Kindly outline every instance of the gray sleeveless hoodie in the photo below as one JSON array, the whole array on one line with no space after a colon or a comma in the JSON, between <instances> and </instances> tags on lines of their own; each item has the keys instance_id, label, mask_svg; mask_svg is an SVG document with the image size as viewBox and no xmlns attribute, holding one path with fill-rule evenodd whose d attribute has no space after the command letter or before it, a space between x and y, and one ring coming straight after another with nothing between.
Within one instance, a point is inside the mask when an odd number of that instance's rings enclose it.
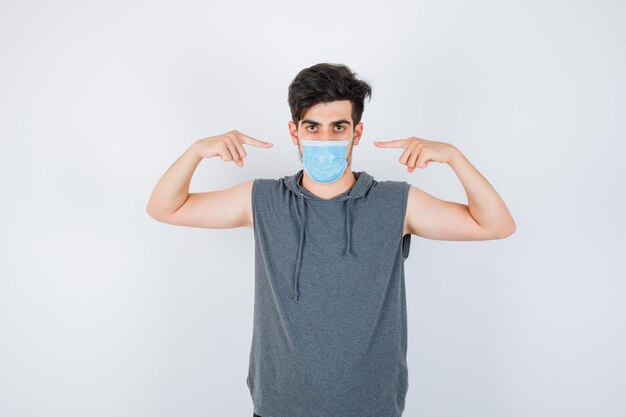
<instances>
[{"instance_id":1,"label":"gray sleeveless hoodie","mask_svg":"<svg viewBox=\"0 0 626 417\"><path fill-rule=\"evenodd\" d=\"M301 185L303 169L294 174L277 179L255 179L252 190L253 224L255 243L255 288L253 330L247 384L251 394L255 413L263 417L398 417L402 415L408 389L406 300L404 277L404 260L408 257L411 234L402 235L409 184L401 181L377 181L365 171L353 172L358 181L350 189L328 200L319 198Z\"/></svg>"}]
</instances>

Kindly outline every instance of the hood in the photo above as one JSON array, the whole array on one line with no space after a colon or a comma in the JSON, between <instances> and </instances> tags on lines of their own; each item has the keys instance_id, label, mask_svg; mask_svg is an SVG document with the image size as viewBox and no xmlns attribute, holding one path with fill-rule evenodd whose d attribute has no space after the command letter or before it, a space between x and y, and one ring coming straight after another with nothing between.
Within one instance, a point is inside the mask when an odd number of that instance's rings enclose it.
<instances>
[{"instance_id":1,"label":"hood","mask_svg":"<svg viewBox=\"0 0 626 417\"><path fill-rule=\"evenodd\" d=\"M294 289L295 301L299 299L299 278L305 230L305 224L307 205L307 200L332 201L345 201L346 209L345 208L346 239L346 247L344 253L345 256L353 256L351 244L352 221L351 216L351 206L353 201L364 196L372 186L374 181L373 177L364 171L356 172L352 171L357 180L350 189L330 199L322 199L309 191L301 185L303 174L303 168L295 174L285 177L285 183L289 190L293 192L298 198L298 211L300 226L300 237L293 283Z\"/></svg>"}]
</instances>

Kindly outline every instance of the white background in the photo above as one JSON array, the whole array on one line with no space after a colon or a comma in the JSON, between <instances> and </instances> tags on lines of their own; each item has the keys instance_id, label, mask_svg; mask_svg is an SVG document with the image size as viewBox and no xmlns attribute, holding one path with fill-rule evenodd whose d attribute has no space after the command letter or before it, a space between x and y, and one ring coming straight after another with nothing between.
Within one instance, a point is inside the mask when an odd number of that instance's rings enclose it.
<instances>
[{"instance_id":1,"label":"white background","mask_svg":"<svg viewBox=\"0 0 626 417\"><path fill-rule=\"evenodd\" d=\"M162 174L194 141L233 129L275 144L272 149L249 147L244 169L216 158L201 161L191 184L190 192L222 189L252 178L278 178L301 169L288 133L287 87L298 71L319 62L344 63L372 85L373 95L363 114L364 136L354 152L352 169L369 171L376 179L404 180L440 198L467 203L463 187L448 165L434 163L411 174L398 161L401 149L377 149L371 142L415 136L455 144L499 192L516 221L517 231L507 239L477 242L434 241L414 236L406 263L409 336L409 389L404 416L497 417L626 416L624 209L626 90L626 5L618 1L439 1L331 2L316 2L1 1L0 14L0 415L9 417L148 416L251 416L253 406L245 383L252 329L254 244L252 229L214 230L173 226L155 221L144 212L151 191Z\"/></svg>"}]
</instances>

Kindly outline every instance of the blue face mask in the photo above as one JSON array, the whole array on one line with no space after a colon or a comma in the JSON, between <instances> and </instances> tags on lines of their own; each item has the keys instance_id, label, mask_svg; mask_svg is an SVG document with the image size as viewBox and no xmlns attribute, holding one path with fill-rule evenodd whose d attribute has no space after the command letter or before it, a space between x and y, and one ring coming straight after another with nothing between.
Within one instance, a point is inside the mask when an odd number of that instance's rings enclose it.
<instances>
[{"instance_id":1,"label":"blue face mask","mask_svg":"<svg viewBox=\"0 0 626 417\"><path fill-rule=\"evenodd\" d=\"M345 158L348 145L353 140L332 141L334 140L301 140L304 155L301 157L301 164L308 175L316 182L325 184L334 182L342 176L348 166L348 162ZM352 148L350 154L348 161L352 156ZM300 156L299 148L298 152Z\"/></svg>"}]
</instances>

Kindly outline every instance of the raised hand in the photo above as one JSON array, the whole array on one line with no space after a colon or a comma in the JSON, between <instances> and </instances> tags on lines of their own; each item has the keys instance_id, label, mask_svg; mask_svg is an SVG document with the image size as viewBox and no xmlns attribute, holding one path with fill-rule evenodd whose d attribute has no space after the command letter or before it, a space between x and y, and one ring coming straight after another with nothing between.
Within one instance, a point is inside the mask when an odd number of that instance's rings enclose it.
<instances>
[{"instance_id":1,"label":"raised hand","mask_svg":"<svg viewBox=\"0 0 626 417\"><path fill-rule=\"evenodd\" d=\"M403 148L404 150L399 159L399 162L407 166L407 170L412 173L417 168L426 168L430 162L448 163L460 151L455 147L448 143L428 140L415 137L408 137L410 138L385 141L373 141L374 145L381 148Z\"/></svg>"},{"instance_id":2,"label":"raised hand","mask_svg":"<svg viewBox=\"0 0 626 417\"><path fill-rule=\"evenodd\" d=\"M226 133L198 140L193 144L199 156L203 158L208 158L218 156L224 161L234 161L239 167L243 167L243 159L248 155L242 144L265 148L270 148L274 145L269 142L265 142L251 137L236 130L232 130Z\"/></svg>"}]
</instances>

